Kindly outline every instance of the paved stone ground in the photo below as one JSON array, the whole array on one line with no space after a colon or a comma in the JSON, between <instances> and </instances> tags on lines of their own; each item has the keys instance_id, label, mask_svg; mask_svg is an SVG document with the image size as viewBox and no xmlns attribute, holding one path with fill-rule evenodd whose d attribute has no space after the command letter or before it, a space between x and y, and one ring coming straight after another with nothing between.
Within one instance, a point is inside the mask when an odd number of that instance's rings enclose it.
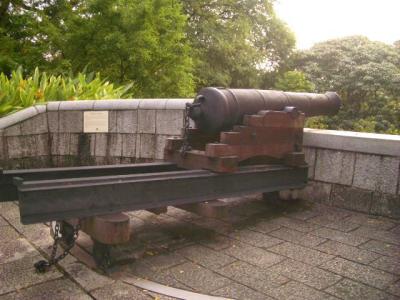
<instances>
[{"instance_id":1,"label":"paved stone ground","mask_svg":"<svg viewBox=\"0 0 400 300\"><path fill-rule=\"evenodd\" d=\"M238 299L400 299L400 221L366 215L316 204L298 203L281 201L277 204L262 200L259 195L238 199L229 199L228 209L217 218L206 218L169 206L167 213L156 215L146 211L130 212L133 235L130 243L113 249L114 256L119 258L115 266L106 274L96 271L90 255L92 244L89 238L83 234L80 235L79 246L74 248L73 255L67 258L45 275L34 273L33 263L49 253L52 240L49 234L49 227L44 224L25 226L20 224L17 205L13 203L0 203L0 300L11 299L174 299L137 288L124 279L131 274L167 285L195 292Z\"/></svg>"}]
</instances>

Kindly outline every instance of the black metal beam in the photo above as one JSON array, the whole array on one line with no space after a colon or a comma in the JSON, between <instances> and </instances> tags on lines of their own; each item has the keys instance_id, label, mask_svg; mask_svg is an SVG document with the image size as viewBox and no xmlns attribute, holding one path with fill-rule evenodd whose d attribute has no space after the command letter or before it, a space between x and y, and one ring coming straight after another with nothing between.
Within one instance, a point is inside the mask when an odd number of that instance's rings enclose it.
<instances>
[{"instance_id":1,"label":"black metal beam","mask_svg":"<svg viewBox=\"0 0 400 300\"><path fill-rule=\"evenodd\" d=\"M24 181L37 180L45 180L69 178L74 178L117 175L132 174L155 172L174 171L180 170L175 164L166 162L159 162L155 163L130 164L114 165L92 166L56 168L33 169L13 170L4 170L0 169L0 202L11 201L16 201L18 196L16 187L13 184L13 178L17 177L26 180Z\"/></svg>"},{"instance_id":2,"label":"black metal beam","mask_svg":"<svg viewBox=\"0 0 400 300\"><path fill-rule=\"evenodd\" d=\"M218 174L204 170L189 170L130 175L106 176L102 177L28 181L16 178L15 183L18 187L21 221L26 224L73 218L79 218L124 211L146 209L206 201L222 197L237 196L260 192L269 192L304 187L307 181L307 167L294 168L290 167L273 165L241 167L236 173Z\"/></svg>"}]
</instances>

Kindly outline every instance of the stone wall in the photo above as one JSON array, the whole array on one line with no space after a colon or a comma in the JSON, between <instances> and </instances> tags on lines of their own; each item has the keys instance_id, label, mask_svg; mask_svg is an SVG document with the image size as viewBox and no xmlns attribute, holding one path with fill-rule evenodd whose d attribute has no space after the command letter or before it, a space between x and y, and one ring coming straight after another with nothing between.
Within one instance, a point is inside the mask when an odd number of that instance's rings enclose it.
<instances>
[{"instance_id":1,"label":"stone wall","mask_svg":"<svg viewBox=\"0 0 400 300\"><path fill-rule=\"evenodd\" d=\"M400 149L400 136L364 133L325 130L305 129L304 138L304 147L306 155L306 159L310 166L309 173L310 182L304 190L298 192L298 197L335 206L373 214L400 218L400 193L399 189Z\"/></svg>"},{"instance_id":2,"label":"stone wall","mask_svg":"<svg viewBox=\"0 0 400 300\"><path fill-rule=\"evenodd\" d=\"M165 140L170 136L181 135L185 103L192 99L134 99L132 100L115 100L51 102L47 104L29 108L0 119L0 167L11 169L17 168L50 167L144 162L162 159ZM400 164L400 136L321 130L305 129L304 138L304 147L307 161L310 165L309 174L310 183L304 190L295 192L299 197L339 207L343 207L363 212L400 218L399 172ZM84 111L109 111L109 133L83 133L83 119Z\"/></svg>"},{"instance_id":3,"label":"stone wall","mask_svg":"<svg viewBox=\"0 0 400 300\"><path fill-rule=\"evenodd\" d=\"M183 115L185 104L191 99L135 99L131 100L115 100L51 102L47 104L29 108L0 119L0 167L12 169L18 168L53 167L104 164L131 163L158 160L163 159L163 149L166 139L171 136L180 135L183 124ZM84 111L108 111L109 117L109 133L83 133Z\"/></svg>"}]
</instances>

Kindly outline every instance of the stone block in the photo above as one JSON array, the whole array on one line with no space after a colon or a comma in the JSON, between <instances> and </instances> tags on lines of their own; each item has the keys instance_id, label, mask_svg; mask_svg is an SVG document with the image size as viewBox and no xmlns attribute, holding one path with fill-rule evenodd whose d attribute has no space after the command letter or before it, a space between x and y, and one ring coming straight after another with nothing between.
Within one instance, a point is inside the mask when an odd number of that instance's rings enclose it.
<instances>
[{"instance_id":1,"label":"stone block","mask_svg":"<svg viewBox=\"0 0 400 300\"><path fill-rule=\"evenodd\" d=\"M318 148L316 157L315 174L315 180L333 183L338 183L346 185L351 185L352 183L354 165L355 157L355 153L321 149Z\"/></svg>"},{"instance_id":2,"label":"stone block","mask_svg":"<svg viewBox=\"0 0 400 300\"><path fill-rule=\"evenodd\" d=\"M305 156L305 160L306 162L309 166L308 173L308 177L309 179L313 179L314 178L315 170L316 149L312 148L304 147L303 149Z\"/></svg>"},{"instance_id":3,"label":"stone block","mask_svg":"<svg viewBox=\"0 0 400 300\"><path fill-rule=\"evenodd\" d=\"M307 186L303 189L299 190L298 197L301 199L310 201L315 202L329 204L330 202L330 197L332 186L332 184L325 183L313 181L310 181Z\"/></svg>"},{"instance_id":4,"label":"stone block","mask_svg":"<svg viewBox=\"0 0 400 300\"><path fill-rule=\"evenodd\" d=\"M61 101L51 101L47 103L47 110L48 112L53 111L58 111L61 103Z\"/></svg>"},{"instance_id":5,"label":"stone block","mask_svg":"<svg viewBox=\"0 0 400 300\"><path fill-rule=\"evenodd\" d=\"M111 284L115 281L105 276L101 275L85 266L84 264L78 263L73 263L65 266L65 271L77 282L86 290L89 291Z\"/></svg>"},{"instance_id":6,"label":"stone block","mask_svg":"<svg viewBox=\"0 0 400 300\"><path fill-rule=\"evenodd\" d=\"M322 268L330 271L340 275L346 277L376 288L383 289L391 283L393 283L397 278L395 275L363 265L340 258L336 258L332 260L327 262L320 266Z\"/></svg>"},{"instance_id":7,"label":"stone block","mask_svg":"<svg viewBox=\"0 0 400 300\"><path fill-rule=\"evenodd\" d=\"M20 123L22 136L23 135L40 134L47 133L48 131L48 127L47 114L43 113L42 113Z\"/></svg>"},{"instance_id":8,"label":"stone block","mask_svg":"<svg viewBox=\"0 0 400 300\"><path fill-rule=\"evenodd\" d=\"M167 135L156 135L156 147L155 158L158 159L162 160L164 157L164 150L167 138L171 137Z\"/></svg>"},{"instance_id":9,"label":"stone block","mask_svg":"<svg viewBox=\"0 0 400 300\"><path fill-rule=\"evenodd\" d=\"M33 107L29 107L8 115L4 117L0 118L0 129L4 129L10 127L14 125L22 122L37 115L38 111Z\"/></svg>"},{"instance_id":10,"label":"stone block","mask_svg":"<svg viewBox=\"0 0 400 300\"><path fill-rule=\"evenodd\" d=\"M125 157L133 158L136 157L136 150L137 138L137 134L122 134L122 156Z\"/></svg>"},{"instance_id":11,"label":"stone block","mask_svg":"<svg viewBox=\"0 0 400 300\"><path fill-rule=\"evenodd\" d=\"M387 194L376 192L373 193L373 198L371 207L369 212L372 214L383 216L392 217L390 218L400 219L400 195L395 195Z\"/></svg>"},{"instance_id":12,"label":"stone block","mask_svg":"<svg viewBox=\"0 0 400 300\"><path fill-rule=\"evenodd\" d=\"M36 135L36 140L37 144L36 149L36 154L39 156L45 156L50 155L50 149L49 138L49 134L45 133L47 134L42 134Z\"/></svg>"},{"instance_id":13,"label":"stone block","mask_svg":"<svg viewBox=\"0 0 400 300\"><path fill-rule=\"evenodd\" d=\"M80 153L80 149L81 150L79 146L80 134L72 134L70 135L69 146L69 153L67 154L76 156L78 155L82 155L85 153Z\"/></svg>"},{"instance_id":14,"label":"stone block","mask_svg":"<svg viewBox=\"0 0 400 300\"><path fill-rule=\"evenodd\" d=\"M59 132L59 112L57 111L51 111L47 112L48 125L48 129L50 133Z\"/></svg>"},{"instance_id":15,"label":"stone block","mask_svg":"<svg viewBox=\"0 0 400 300\"><path fill-rule=\"evenodd\" d=\"M60 111L74 111L92 110L94 106L95 101L91 100L75 100L73 101L61 101L59 108Z\"/></svg>"},{"instance_id":16,"label":"stone block","mask_svg":"<svg viewBox=\"0 0 400 300\"><path fill-rule=\"evenodd\" d=\"M108 145L109 149L108 154L112 157L121 157L122 155L123 141L122 134L109 134L108 139L109 137L109 141Z\"/></svg>"},{"instance_id":17,"label":"stone block","mask_svg":"<svg viewBox=\"0 0 400 300\"><path fill-rule=\"evenodd\" d=\"M156 111L154 110L138 110L138 133L155 133L156 131Z\"/></svg>"},{"instance_id":18,"label":"stone block","mask_svg":"<svg viewBox=\"0 0 400 300\"><path fill-rule=\"evenodd\" d=\"M177 135L180 136L181 132L184 122L184 112L181 110L156 110L156 133L159 134Z\"/></svg>"},{"instance_id":19,"label":"stone block","mask_svg":"<svg viewBox=\"0 0 400 300\"><path fill-rule=\"evenodd\" d=\"M360 188L391 194L396 194L396 188L399 176L399 172L400 158L396 157L389 157L373 155L357 154L356 157L353 185Z\"/></svg>"},{"instance_id":20,"label":"stone block","mask_svg":"<svg viewBox=\"0 0 400 300\"><path fill-rule=\"evenodd\" d=\"M37 147L36 142L36 137L34 136L12 136L8 137L7 138L7 139L8 158L12 159L14 158L33 157L37 155L36 148Z\"/></svg>"},{"instance_id":21,"label":"stone block","mask_svg":"<svg viewBox=\"0 0 400 300\"><path fill-rule=\"evenodd\" d=\"M373 192L371 191L361 189L357 188L334 184L331 195L331 205L342 208L350 209L353 210L368 213L372 204L372 200L373 200L372 196Z\"/></svg>"},{"instance_id":22,"label":"stone block","mask_svg":"<svg viewBox=\"0 0 400 300\"><path fill-rule=\"evenodd\" d=\"M37 111L39 114L46 113L47 111L47 106L44 104L40 104L42 105L35 105L34 107Z\"/></svg>"},{"instance_id":23,"label":"stone block","mask_svg":"<svg viewBox=\"0 0 400 300\"><path fill-rule=\"evenodd\" d=\"M185 99L167 99L166 104L166 109L180 110L184 111L185 109L186 103L192 103L193 101L193 99L189 98Z\"/></svg>"},{"instance_id":24,"label":"stone block","mask_svg":"<svg viewBox=\"0 0 400 300\"><path fill-rule=\"evenodd\" d=\"M360 299L381 300L396 299L393 297L383 291L355 281L349 279L345 279L332 286L326 289L327 292L341 299Z\"/></svg>"},{"instance_id":25,"label":"stone block","mask_svg":"<svg viewBox=\"0 0 400 300\"><path fill-rule=\"evenodd\" d=\"M112 131L110 127L110 132L125 133L135 133L137 132L138 124L138 110L128 110L126 111L114 111L115 115L116 122L115 123L115 131Z\"/></svg>"},{"instance_id":26,"label":"stone block","mask_svg":"<svg viewBox=\"0 0 400 300\"><path fill-rule=\"evenodd\" d=\"M155 149L156 135L152 134L141 134L138 138L139 145L138 152L136 157L139 158L154 158L155 156Z\"/></svg>"},{"instance_id":27,"label":"stone block","mask_svg":"<svg viewBox=\"0 0 400 300\"><path fill-rule=\"evenodd\" d=\"M149 109L165 109L166 107L166 103L168 99L140 99L139 108L140 109L146 110Z\"/></svg>"},{"instance_id":28,"label":"stone block","mask_svg":"<svg viewBox=\"0 0 400 300\"><path fill-rule=\"evenodd\" d=\"M6 160L6 137L3 136L2 132L0 132L0 161L4 160L5 158Z\"/></svg>"},{"instance_id":29,"label":"stone block","mask_svg":"<svg viewBox=\"0 0 400 300\"><path fill-rule=\"evenodd\" d=\"M184 284L196 290L200 290L206 293L210 292L223 287L227 285L232 282L230 280L215 273L207 269L194 264L188 262L170 269L170 273L175 279Z\"/></svg>"},{"instance_id":30,"label":"stone block","mask_svg":"<svg viewBox=\"0 0 400 300\"><path fill-rule=\"evenodd\" d=\"M83 111L59 111L59 132L72 133L81 133L83 130Z\"/></svg>"},{"instance_id":31,"label":"stone block","mask_svg":"<svg viewBox=\"0 0 400 300\"><path fill-rule=\"evenodd\" d=\"M346 259L360 263L368 264L377 259L379 255L373 252L366 250L360 249L356 247L344 244L336 241L329 240L315 248L319 250L329 254L339 256Z\"/></svg>"},{"instance_id":32,"label":"stone block","mask_svg":"<svg viewBox=\"0 0 400 300\"><path fill-rule=\"evenodd\" d=\"M22 135L21 126L20 124L16 124L9 127L5 128L3 132L4 136L18 136Z\"/></svg>"},{"instance_id":33,"label":"stone block","mask_svg":"<svg viewBox=\"0 0 400 300\"><path fill-rule=\"evenodd\" d=\"M133 299L140 300L163 299L167 300L171 298L151 297L143 292L142 289L135 287L135 286L120 282L115 282L114 284L108 285L101 288L97 289L91 293L94 298L99 300L118 299Z\"/></svg>"},{"instance_id":34,"label":"stone block","mask_svg":"<svg viewBox=\"0 0 400 300\"><path fill-rule=\"evenodd\" d=\"M317 289L324 289L334 284L339 281L342 277L331 272L323 270L319 268L302 263L291 259L288 259L284 261L271 267L268 272L278 273L282 275L305 284L309 286L313 287Z\"/></svg>"},{"instance_id":35,"label":"stone block","mask_svg":"<svg viewBox=\"0 0 400 300\"><path fill-rule=\"evenodd\" d=\"M112 99L108 100L97 100L95 101L93 109L96 110L110 110L108 111L117 110L135 110L138 108L140 101L139 99Z\"/></svg>"},{"instance_id":36,"label":"stone block","mask_svg":"<svg viewBox=\"0 0 400 300\"><path fill-rule=\"evenodd\" d=\"M346 233L341 231L336 230L322 227L314 231L313 234L323 238L329 239L335 241L346 244L352 246L358 246L364 243L370 239L365 237L364 237L350 233Z\"/></svg>"},{"instance_id":37,"label":"stone block","mask_svg":"<svg viewBox=\"0 0 400 300\"><path fill-rule=\"evenodd\" d=\"M61 156L70 154L70 146L71 134L69 133L53 133L55 134L51 134L51 154L54 155L61 155Z\"/></svg>"},{"instance_id":38,"label":"stone block","mask_svg":"<svg viewBox=\"0 0 400 300\"><path fill-rule=\"evenodd\" d=\"M94 152L96 157L103 157L107 156L108 140L108 134L102 133L96 133L95 136L95 147Z\"/></svg>"}]
</instances>

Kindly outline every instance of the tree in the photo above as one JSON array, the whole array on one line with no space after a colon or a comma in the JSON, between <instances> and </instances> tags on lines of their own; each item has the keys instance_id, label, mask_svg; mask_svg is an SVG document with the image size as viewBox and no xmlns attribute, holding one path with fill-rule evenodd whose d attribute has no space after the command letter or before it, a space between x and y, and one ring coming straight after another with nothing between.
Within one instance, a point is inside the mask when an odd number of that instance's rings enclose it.
<instances>
[{"instance_id":1,"label":"tree","mask_svg":"<svg viewBox=\"0 0 400 300\"><path fill-rule=\"evenodd\" d=\"M344 104L339 114L332 118L325 118L325 122L328 128L338 129L384 132L394 133L399 132L400 124L400 111L398 107L400 96L400 53L393 46L378 42L373 42L362 36L352 36L328 41L314 45L311 49L298 54L293 66L305 73L315 85L317 91L322 92L330 90L337 91L341 96Z\"/></svg>"},{"instance_id":2,"label":"tree","mask_svg":"<svg viewBox=\"0 0 400 300\"><path fill-rule=\"evenodd\" d=\"M275 84L275 88L279 90L285 91L300 92L312 92L315 88L315 86L306 78L305 74L299 71L287 71L282 75L278 78Z\"/></svg>"},{"instance_id":3,"label":"tree","mask_svg":"<svg viewBox=\"0 0 400 300\"><path fill-rule=\"evenodd\" d=\"M230 0L221 0L211 1L201 0L197 1L187 0L182 0L186 13L189 17L188 22L188 36L193 46L196 65L195 72L198 86L258 87L262 85L264 74L277 68L288 58L295 44L294 36L283 22L276 17L271 0L242 0L238 1Z\"/></svg>"},{"instance_id":4,"label":"tree","mask_svg":"<svg viewBox=\"0 0 400 300\"><path fill-rule=\"evenodd\" d=\"M35 49L35 55L27 55L33 61L21 60L12 60L13 56L4 63L13 68L17 65L23 65L28 72L38 65L54 74L69 71L76 73L84 69L95 72L101 72L102 76L112 81L120 83L134 82L134 95L140 97L187 96L193 94L192 60L190 56L190 48L185 35L186 17L183 13L181 4L176 0L61 0L54 1L44 0L28 1L17 0L9 2L5 13L10 21L7 26L18 29L18 33L6 36L8 43L7 49L15 48L16 58L27 49ZM20 28L15 27L15 20L23 17L31 22L23 25L30 30L21 40ZM18 12L15 8L14 2L18 4ZM21 45L18 49L15 45Z\"/></svg>"}]
</instances>

